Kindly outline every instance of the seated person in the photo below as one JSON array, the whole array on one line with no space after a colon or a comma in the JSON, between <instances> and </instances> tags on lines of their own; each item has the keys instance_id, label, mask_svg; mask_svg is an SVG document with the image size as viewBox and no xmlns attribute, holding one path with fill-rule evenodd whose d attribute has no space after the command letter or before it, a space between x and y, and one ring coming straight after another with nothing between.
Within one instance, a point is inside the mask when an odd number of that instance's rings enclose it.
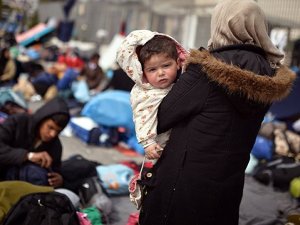
<instances>
[{"instance_id":1,"label":"seated person","mask_svg":"<svg viewBox=\"0 0 300 225\"><path fill-rule=\"evenodd\" d=\"M100 56L98 53L94 53L86 63L86 64L83 68L79 68L67 67L63 74L57 83L57 87L59 96L66 98L75 98L78 102L82 103L86 103L90 99L91 95L97 94L102 91L103 87L107 84L107 79L101 68L98 63Z\"/></svg>"},{"instance_id":2,"label":"seated person","mask_svg":"<svg viewBox=\"0 0 300 225\"><path fill-rule=\"evenodd\" d=\"M14 60L11 58L10 53L8 48L3 48L0 52L0 86L4 86L12 84L14 82L14 78L16 74L16 66Z\"/></svg>"},{"instance_id":3,"label":"seated person","mask_svg":"<svg viewBox=\"0 0 300 225\"><path fill-rule=\"evenodd\" d=\"M82 70L84 66L84 60L80 57L79 53L71 49L67 49L65 53L64 51L61 55L58 56L57 62L56 62L52 65L51 69L56 71L56 75L58 79L56 86L57 90L60 94L64 95L66 95L61 93L63 93L71 91L71 87L73 82L76 81Z\"/></svg>"},{"instance_id":4,"label":"seated person","mask_svg":"<svg viewBox=\"0 0 300 225\"><path fill-rule=\"evenodd\" d=\"M66 103L61 98L54 98L38 109L35 113L31 115L27 113L16 114L8 117L0 126L0 180L7 180L7 175L10 171L27 164L32 164L37 165L41 168L45 168L49 171L46 178L49 185L55 188L63 186L63 178L60 173L62 153L62 145L58 136L59 134L67 124L70 118L69 110Z\"/></svg>"},{"instance_id":5,"label":"seated person","mask_svg":"<svg viewBox=\"0 0 300 225\"><path fill-rule=\"evenodd\" d=\"M22 94L26 100L30 100L32 96L37 95L39 95L46 100L50 100L50 97L46 97L50 94L48 94L49 88L53 86L56 87L57 82L58 80L57 76L57 72L54 67L50 67L45 69L42 65L34 62L31 62L24 65L25 71L29 76L29 77L21 75L18 80L17 84L13 86L13 90ZM56 95L54 94L53 98Z\"/></svg>"},{"instance_id":6,"label":"seated person","mask_svg":"<svg viewBox=\"0 0 300 225\"><path fill-rule=\"evenodd\" d=\"M35 93L43 97L44 98L48 91L51 86L56 86L56 84L58 80L55 70L54 71L51 67L45 70L43 66L38 64L39 70L37 70L37 73L31 75L30 77L30 81L34 87Z\"/></svg>"},{"instance_id":7,"label":"seated person","mask_svg":"<svg viewBox=\"0 0 300 225\"><path fill-rule=\"evenodd\" d=\"M135 83L134 83L132 79L130 79L124 71L118 66L119 67L113 70L113 75L112 77L106 86L103 90L103 91L109 89L117 90L121 90L130 92Z\"/></svg>"},{"instance_id":8,"label":"seated person","mask_svg":"<svg viewBox=\"0 0 300 225\"><path fill-rule=\"evenodd\" d=\"M68 48L70 49L66 49L66 51L59 55L57 61L57 63L65 65L66 67L79 69L80 70L82 69L84 65L84 61L80 55L79 52L74 49Z\"/></svg>"},{"instance_id":9,"label":"seated person","mask_svg":"<svg viewBox=\"0 0 300 225\"><path fill-rule=\"evenodd\" d=\"M104 85L107 83L107 79L101 67L100 67L98 61L99 63L100 56L98 53L94 53L84 67L80 73L82 78L84 78L88 86L89 90L95 90L95 92L98 92L102 90Z\"/></svg>"}]
</instances>

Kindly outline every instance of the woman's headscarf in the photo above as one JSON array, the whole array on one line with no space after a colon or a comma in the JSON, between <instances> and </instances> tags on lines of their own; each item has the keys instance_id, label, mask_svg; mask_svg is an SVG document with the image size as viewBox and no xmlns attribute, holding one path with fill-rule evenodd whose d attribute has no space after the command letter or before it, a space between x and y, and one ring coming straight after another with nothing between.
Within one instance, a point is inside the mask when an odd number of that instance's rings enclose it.
<instances>
[{"instance_id":1,"label":"woman's headscarf","mask_svg":"<svg viewBox=\"0 0 300 225\"><path fill-rule=\"evenodd\" d=\"M213 12L211 22L211 37L208 43L209 50L233 44L252 44L263 48L271 65L278 65L285 55L277 49L273 44L268 34L268 27L266 17L264 13L257 3L251 0L226 0L218 3Z\"/></svg>"}]
</instances>

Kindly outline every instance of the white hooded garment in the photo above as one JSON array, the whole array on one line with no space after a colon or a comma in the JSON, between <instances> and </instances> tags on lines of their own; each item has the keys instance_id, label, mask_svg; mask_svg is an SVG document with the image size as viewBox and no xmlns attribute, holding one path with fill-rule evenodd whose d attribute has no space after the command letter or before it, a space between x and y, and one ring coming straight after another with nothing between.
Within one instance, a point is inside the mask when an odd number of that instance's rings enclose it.
<instances>
[{"instance_id":1,"label":"white hooded garment","mask_svg":"<svg viewBox=\"0 0 300 225\"><path fill-rule=\"evenodd\" d=\"M137 138L139 142L144 148L156 142L162 147L164 147L169 136L169 132L157 135L157 113L159 105L162 100L167 94L171 90L172 86L164 89L155 88L149 83L143 83L143 75L142 66L139 60L136 52L136 48L143 45L156 35L162 35L168 37L174 41L176 45L180 60L183 62L187 55L187 51L174 39L168 35L147 30L135 30L128 35L122 43L117 52L117 61L120 66L135 83L135 84L131 91L131 105L133 112L133 117Z\"/></svg>"}]
</instances>

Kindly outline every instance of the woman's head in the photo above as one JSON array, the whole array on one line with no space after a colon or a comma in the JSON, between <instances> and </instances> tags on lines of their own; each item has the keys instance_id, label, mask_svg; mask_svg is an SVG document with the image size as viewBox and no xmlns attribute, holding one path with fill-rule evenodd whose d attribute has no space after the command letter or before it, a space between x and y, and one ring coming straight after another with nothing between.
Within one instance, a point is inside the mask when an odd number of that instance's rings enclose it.
<instances>
[{"instance_id":1,"label":"woman's head","mask_svg":"<svg viewBox=\"0 0 300 225\"><path fill-rule=\"evenodd\" d=\"M211 37L208 43L208 48L211 50L228 45L237 44L252 44L257 46L263 48L266 53L268 60L273 64L280 64L280 62L284 56L273 44L269 38L267 20L264 13L257 3L252 0L226 0L218 3L213 12L211 22Z\"/></svg>"}]
</instances>

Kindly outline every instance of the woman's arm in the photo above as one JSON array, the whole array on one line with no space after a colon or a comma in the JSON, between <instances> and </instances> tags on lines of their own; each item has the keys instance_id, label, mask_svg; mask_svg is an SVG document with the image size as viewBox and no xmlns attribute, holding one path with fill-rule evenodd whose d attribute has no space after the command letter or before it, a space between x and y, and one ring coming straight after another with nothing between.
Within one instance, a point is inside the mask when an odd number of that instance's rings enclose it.
<instances>
[{"instance_id":1,"label":"woman's arm","mask_svg":"<svg viewBox=\"0 0 300 225\"><path fill-rule=\"evenodd\" d=\"M201 111L202 108L206 101L207 97L209 93L210 86L207 78L205 74L201 71L200 65L189 65L186 71L181 75L179 79L165 98L164 98L159 107L157 117L158 115L158 125L157 129L158 133L164 132L170 129L175 126L175 124Z\"/></svg>"}]
</instances>

